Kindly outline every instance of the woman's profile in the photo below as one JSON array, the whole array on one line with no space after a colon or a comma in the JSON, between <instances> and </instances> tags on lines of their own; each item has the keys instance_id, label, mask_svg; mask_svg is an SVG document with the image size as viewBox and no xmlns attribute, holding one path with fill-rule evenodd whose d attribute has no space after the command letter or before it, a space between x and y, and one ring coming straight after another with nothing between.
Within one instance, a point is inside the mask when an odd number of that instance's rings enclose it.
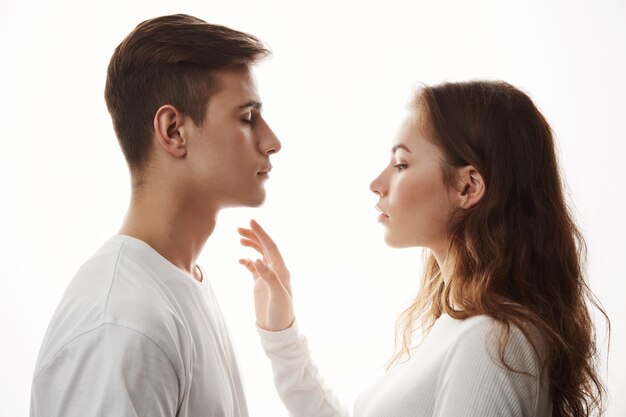
<instances>
[{"instance_id":1,"label":"woman's profile","mask_svg":"<svg viewBox=\"0 0 626 417\"><path fill-rule=\"evenodd\" d=\"M604 388L597 369L595 333L588 302L605 314L584 280L585 243L566 205L551 128L527 94L507 83L499 81L474 81L422 87L416 92L405 120L391 148L391 160L369 187L378 197L379 220L385 228L385 240L391 247L423 247L429 251L417 297L400 317L399 338L401 342L384 375L359 396L350 414L321 380L295 318L291 294L290 275L275 243L256 222L240 230L243 245L257 249L263 259L239 261L254 275L257 324L265 352L271 360L278 393L292 416L343 416L384 417L415 416L567 416L580 417L602 412Z\"/></svg>"}]
</instances>

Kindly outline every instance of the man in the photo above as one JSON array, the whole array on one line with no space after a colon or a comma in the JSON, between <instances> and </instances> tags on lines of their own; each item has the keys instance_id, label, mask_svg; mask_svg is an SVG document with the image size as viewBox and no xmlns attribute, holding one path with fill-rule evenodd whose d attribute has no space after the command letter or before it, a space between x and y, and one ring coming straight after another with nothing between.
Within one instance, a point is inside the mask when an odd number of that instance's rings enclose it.
<instances>
[{"instance_id":1,"label":"man","mask_svg":"<svg viewBox=\"0 0 626 417\"><path fill-rule=\"evenodd\" d=\"M213 25L185 14L155 18L139 24L115 50L108 69L105 97L115 131L131 172L132 195L128 213L119 233L111 239L81 267L67 289L50 324L38 358L32 386L31 416L248 416L247 409L235 355L227 330L209 283L195 262L215 226L217 213L224 207L261 205L265 197L264 183L271 168L270 155L280 150L281 144L261 115L261 103L250 67L270 52L254 37L225 27Z\"/></svg>"}]
</instances>

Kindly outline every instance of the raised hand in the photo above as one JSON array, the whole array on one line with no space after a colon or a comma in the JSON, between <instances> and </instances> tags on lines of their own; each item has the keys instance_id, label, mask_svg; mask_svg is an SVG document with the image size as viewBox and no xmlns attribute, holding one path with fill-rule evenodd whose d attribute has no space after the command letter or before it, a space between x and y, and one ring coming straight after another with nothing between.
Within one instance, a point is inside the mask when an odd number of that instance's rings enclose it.
<instances>
[{"instance_id":1,"label":"raised hand","mask_svg":"<svg viewBox=\"0 0 626 417\"><path fill-rule=\"evenodd\" d=\"M263 257L254 261L250 259L240 259L239 263L245 266L251 273L254 280L254 297L257 325L264 330L273 331L279 331L290 327L293 323L295 317L290 282L290 274L276 245L270 237L256 221L251 220L249 229L239 227L238 231L242 237L240 241L242 245L255 249Z\"/></svg>"}]
</instances>

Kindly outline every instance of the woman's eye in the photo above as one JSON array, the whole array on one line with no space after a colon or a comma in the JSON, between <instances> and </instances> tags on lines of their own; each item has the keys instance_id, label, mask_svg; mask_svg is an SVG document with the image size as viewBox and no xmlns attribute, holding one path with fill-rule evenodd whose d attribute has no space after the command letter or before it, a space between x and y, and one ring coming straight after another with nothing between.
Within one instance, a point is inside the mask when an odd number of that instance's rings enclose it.
<instances>
[{"instance_id":1,"label":"woman's eye","mask_svg":"<svg viewBox=\"0 0 626 417\"><path fill-rule=\"evenodd\" d=\"M398 171L402 171L408 167L408 165L406 164L396 164L398 165L394 165L394 169L395 167Z\"/></svg>"}]
</instances>

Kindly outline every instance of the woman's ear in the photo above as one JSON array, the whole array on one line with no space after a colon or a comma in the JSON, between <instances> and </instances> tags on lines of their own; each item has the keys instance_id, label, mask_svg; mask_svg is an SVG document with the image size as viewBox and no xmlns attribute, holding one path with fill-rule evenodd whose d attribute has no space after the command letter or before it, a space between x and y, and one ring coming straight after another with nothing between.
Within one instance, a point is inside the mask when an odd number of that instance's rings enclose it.
<instances>
[{"instance_id":1,"label":"woman's ear","mask_svg":"<svg viewBox=\"0 0 626 417\"><path fill-rule=\"evenodd\" d=\"M154 127L157 143L163 150L175 157L183 157L186 153L187 143L181 129L185 117L173 105L163 105L156 111L154 119Z\"/></svg>"},{"instance_id":2,"label":"woman's ear","mask_svg":"<svg viewBox=\"0 0 626 417\"><path fill-rule=\"evenodd\" d=\"M480 174L473 166L469 165L459 169L457 176L457 182L458 186L455 192L459 207L466 209L473 207L480 202L484 195L485 191L485 185L483 177Z\"/></svg>"}]
</instances>

